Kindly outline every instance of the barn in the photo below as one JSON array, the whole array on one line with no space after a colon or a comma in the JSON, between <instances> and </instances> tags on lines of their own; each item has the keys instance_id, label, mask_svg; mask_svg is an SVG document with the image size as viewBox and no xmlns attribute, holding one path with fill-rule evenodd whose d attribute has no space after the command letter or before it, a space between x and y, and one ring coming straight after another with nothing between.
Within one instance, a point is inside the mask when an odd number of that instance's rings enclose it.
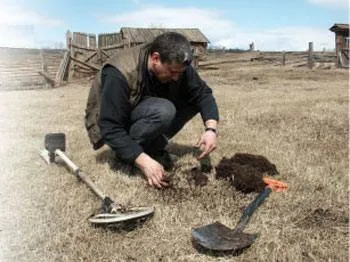
<instances>
[{"instance_id":1,"label":"barn","mask_svg":"<svg viewBox=\"0 0 350 262\"><path fill-rule=\"evenodd\" d=\"M345 24L335 23L329 30L335 33L335 46L337 58L337 67L349 67L349 51L350 47L349 28L349 24Z\"/></svg>"},{"instance_id":2,"label":"barn","mask_svg":"<svg viewBox=\"0 0 350 262\"><path fill-rule=\"evenodd\" d=\"M179 33L185 36L189 41L194 49L194 53L199 56L205 53L209 42L208 38L197 28L176 28L172 29L168 28L142 28L122 27L120 30L120 37L121 41L127 42L130 46L133 46L145 43L150 42L156 37L161 34L170 31Z\"/></svg>"}]
</instances>

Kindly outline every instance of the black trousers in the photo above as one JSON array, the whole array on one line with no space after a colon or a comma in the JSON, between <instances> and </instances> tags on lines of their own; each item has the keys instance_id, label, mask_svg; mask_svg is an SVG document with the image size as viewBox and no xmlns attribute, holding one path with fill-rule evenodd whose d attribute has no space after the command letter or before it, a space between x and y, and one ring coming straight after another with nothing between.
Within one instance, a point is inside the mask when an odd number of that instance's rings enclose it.
<instances>
[{"instance_id":1,"label":"black trousers","mask_svg":"<svg viewBox=\"0 0 350 262\"><path fill-rule=\"evenodd\" d=\"M164 98L152 97L145 97L134 109L131 114L131 125L129 131L129 135L142 146L145 152L149 154L155 154L164 149L170 139L178 133L188 121L194 117L199 111L197 107L186 104L177 105L177 107L170 101Z\"/></svg>"}]
</instances>

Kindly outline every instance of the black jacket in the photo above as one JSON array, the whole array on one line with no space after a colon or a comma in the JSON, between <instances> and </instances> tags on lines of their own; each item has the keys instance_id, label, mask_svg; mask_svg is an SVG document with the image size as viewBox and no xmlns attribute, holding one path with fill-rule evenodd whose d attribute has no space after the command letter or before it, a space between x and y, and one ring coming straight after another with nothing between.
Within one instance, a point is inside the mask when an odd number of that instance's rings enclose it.
<instances>
[{"instance_id":1,"label":"black jacket","mask_svg":"<svg viewBox=\"0 0 350 262\"><path fill-rule=\"evenodd\" d=\"M106 143L116 152L118 157L127 162L132 163L143 151L142 147L132 140L128 133L130 125L129 119L132 110L132 106L129 101L130 90L126 79L118 69L112 66L106 66L102 71L101 78L102 90L100 116L100 129ZM178 90L170 89L171 84L159 82L155 76L151 72L147 71L146 78L147 83L140 98L147 96L152 96L165 98L173 102L176 108L180 108L184 104L191 104L197 106L202 116L204 122L209 119L219 120L218 108L212 93L212 91L200 77L196 71L192 66L188 66L180 79L181 83L177 89Z\"/></svg>"}]
</instances>

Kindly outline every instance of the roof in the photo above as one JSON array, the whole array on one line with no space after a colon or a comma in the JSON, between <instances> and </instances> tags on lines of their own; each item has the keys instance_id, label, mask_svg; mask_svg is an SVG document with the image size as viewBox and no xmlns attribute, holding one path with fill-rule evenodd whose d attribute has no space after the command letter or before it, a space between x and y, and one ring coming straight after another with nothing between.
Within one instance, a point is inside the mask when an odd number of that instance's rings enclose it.
<instances>
[{"instance_id":1,"label":"roof","mask_svg":"<svg viewBox=\"0 0 350 262\"><path fill-rule=\"evenodd\" d=\"M333 32L345 32L349 33L349 24L348 24L337 23L333 25L329 30Z\"/></svg>"},{"instance_id":2,"label":"roof","mask_svg":"<svg viewBox=\"0 0 350 262\"><path fill-rule=\"evenodd\" d=\"M138 28L122 27L120 31L124 39L130 40L130 43L140 43L151 42L154 38L163 33L168 32L175 32L179 33L183 35L191 42L196 42L209 43L209 40L205 36L199 29L193 28L188 29L174 28Z\"/></svg>"}]
</instances>

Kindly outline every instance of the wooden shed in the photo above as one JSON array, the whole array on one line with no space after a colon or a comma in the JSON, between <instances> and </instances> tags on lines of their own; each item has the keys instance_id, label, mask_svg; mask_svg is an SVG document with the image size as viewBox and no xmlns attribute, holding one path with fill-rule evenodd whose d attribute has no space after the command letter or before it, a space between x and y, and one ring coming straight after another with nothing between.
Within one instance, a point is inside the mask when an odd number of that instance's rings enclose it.
<instances>
[{"instance_id":1,"label":"wooden shed","mask_svg":"<svg viewBox=\"0 0 350 262\"><path fill-rule=\"evenodd\" d=\"M66 41L68 49L62 61L57 78L60 80L54 85L58 85L66 79L95 75L98 70L100 70L101 66L106 60L117 52L122 52L123 49L149 42L150 42L157 36L165 32L173 31L183 34L189 41L193 47L194 57L192 63L196 68L198 65L198 58L205 53L209 41L199 29L186 29L146 28L140 28L122 27L120 32L104 33L98 35L79 32L72 32L68 31L66 34Z\"/></svg>"},{"instance_id":2,"label":"wooden shed","mask_svg":"<svg viewBox=\"0 0 350 262\"><path fill-rule=\"evenodd\" d=\"M122 27L120 31L123 40L129 43L130 46L132 46L150 42L156 37L161 34L167 32L176 32L181 34L185 36L189 41L194 49L194 53L199 56L205 53L208 45L209 41L205 35L198 29L194 28L184 29L186 28L136 28L126 27Z\"/></svg>"},{"instance_id":3,"label":"wooden shed","mask_svg":"<svg viewBox=\"0 0 350 262\"><path fill-rule=\"evenodd\" d=\"M337 59L337 67L349 67L349 42L350 44L349 37L349 24L345 24L335 23L329 30L335 33L335 43Z\"/></svg>"}]
</instances>

